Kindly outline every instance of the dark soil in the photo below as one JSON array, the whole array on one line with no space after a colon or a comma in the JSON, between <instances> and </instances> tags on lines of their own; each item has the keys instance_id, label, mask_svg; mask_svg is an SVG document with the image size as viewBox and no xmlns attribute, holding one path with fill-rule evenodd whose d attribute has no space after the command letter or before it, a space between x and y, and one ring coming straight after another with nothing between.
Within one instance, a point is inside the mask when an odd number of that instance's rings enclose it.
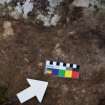
<instances>
[{"instance_id":1,"label":"dark soil","mask_svg":"<svg viewBox=\"0 0 105 105\"><path fill-rule=\"evenodd\" d=\"M28 87L28 82L27 84L26 78L38 79L41 80L48 81L49 85L42 103L40 105L105 105L105 29L104 31L105 25L105 17L103 13L99 13L94 16L87 15L83 16L77 15L81 18L70 18L71 20L67 23L62 26L47 28L37 25L21 20L16 21L10 18L0 18L0 36L3 32L3 22L8 21L12 22L12 24L14 31L14 35L7 38L6 39L2 38L0 40L0 85L5 86L8 90L7 94L8 100L4 102L0 105L21 105L15 95L22 90ZM66 79L50 76L44 74L44 68L46 59L65 61L65 62L76 63L80 65L80 79L76 80L72 80ZM34 98L23 104L24 105L39 105L37 99ZM57 48L54 47L59 43L61 51L59 55L56 52ZM39 66L42 62L43 66Z\"/></svg>"}]
</instances>

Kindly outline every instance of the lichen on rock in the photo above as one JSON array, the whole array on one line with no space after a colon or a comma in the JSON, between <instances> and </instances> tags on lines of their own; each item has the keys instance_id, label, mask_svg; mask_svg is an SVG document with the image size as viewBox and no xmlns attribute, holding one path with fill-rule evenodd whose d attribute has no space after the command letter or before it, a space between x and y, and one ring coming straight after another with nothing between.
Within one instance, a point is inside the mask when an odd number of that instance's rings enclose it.
<instances>
[{"instance_id":1,"label":"lichen on rock","mask_svg":"<svg viewBox=\"0 0 105 105\"><path fill-rule=\"evenodd\" d=\"M29 14L30 12L36 14L33 17L36 22L38 23L38 21L40 21L44 24L43 25L48 27L51 26L56 26L59 21L61 16L59 15L61 14L57 13L57 8L63 0L38 0L34 1L28 0L22 1L16 0L18 1L9 0L5 1L7 0L2 0L0 3L3 6L1 7L5 6L5 2L6 3L8 11L9 16L13 17L15 19L21 19L19 18L29 19ZM44 3L45 1L45 5Z\"/></svg>"},{"instance_id":2,"label":"lichen on rock","mask_svg":"<svg viewBox=\"0 0 105 105\"><path fill-rule=\"evenodd\" d=\"M60 19L60 15L55 13L57 6L61 5L59 4L64 0L48 0L49 4L46 8L47 8L48 12L47 15L44 15L39 12L37 18L37 19L42 21L44 25L45 26L49 27L50 26L56 26Z\"/></svg>"},{"instance_id":3,"label":"lichen on rock","mask_svg":"<svg viewBox=\"0 0 105 105\"><path fill-rule=\"evenodd\" d=\"M0 4L3 5L6 3L8 3L12 1L13 0L0 0Z\"/></svg>"},{"instance_id":4,"label":"lichen on rock","mask_svg":"<svg viewBox=\"0 0 105 105\"><path fill-rule=\"evenodd\" d=\"M66 17L64 18L68 17L65 15L63 16L62 12L60 11L64 11L64 10L65 8L65 4L69 6L65 9L67 9L68 10L64 12L66 12L71 13L69 12L73 10L74 7L87 8L88 8L92 10L98 8L104 8L105 6L104 7L105 3L104 0L70 0L70 2L62 0L0 0L0 17L1 15L6 16L4 15L9 16L15 19L23 19L32 20L34 24L35 23L42 23L43 26L48 27L53 26L57 26L57 25L61 20L62 22L62 17ZM72 8L72 9L68 9L67 8ZM63 3L63 7L62 5Z\"/></svg>"}]
</instances>

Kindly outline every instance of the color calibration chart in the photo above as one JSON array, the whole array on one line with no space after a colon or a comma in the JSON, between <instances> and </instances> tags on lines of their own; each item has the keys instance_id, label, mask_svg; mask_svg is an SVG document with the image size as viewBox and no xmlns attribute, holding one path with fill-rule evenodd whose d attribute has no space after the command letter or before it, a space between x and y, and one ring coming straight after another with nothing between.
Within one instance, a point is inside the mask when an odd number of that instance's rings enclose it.
<instances>
[{"instance_id":1,"label":"color calibration chart","mask_svg":"<svg viewBox=\"0 0 105 105\"><path fill-rule=\"evenodd\" d=\"M78 79L80 75L80 71L79 73L80 69L80 66L76 64L65 63L63 62L58 62L54 61L46 60L45 69L45 74L52 75L59 77L66 78L74 79Z\"/></svg>"}]
</instances>

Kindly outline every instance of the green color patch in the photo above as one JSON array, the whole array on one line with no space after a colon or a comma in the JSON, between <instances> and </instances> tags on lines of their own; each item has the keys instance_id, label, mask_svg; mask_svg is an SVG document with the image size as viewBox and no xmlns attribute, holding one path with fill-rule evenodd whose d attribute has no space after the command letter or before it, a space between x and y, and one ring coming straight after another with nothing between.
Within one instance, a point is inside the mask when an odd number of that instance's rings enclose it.
<instances>
[{"instance_id":1,"label":"green color patch","mask_svg":"<svg viewBox=\"0 0 105 105\"><path fill-rule=\"evenodd\" d=\"M59 77L64 77L65 75L65 70L59 70Z\"/></svg>"}]
</instances>

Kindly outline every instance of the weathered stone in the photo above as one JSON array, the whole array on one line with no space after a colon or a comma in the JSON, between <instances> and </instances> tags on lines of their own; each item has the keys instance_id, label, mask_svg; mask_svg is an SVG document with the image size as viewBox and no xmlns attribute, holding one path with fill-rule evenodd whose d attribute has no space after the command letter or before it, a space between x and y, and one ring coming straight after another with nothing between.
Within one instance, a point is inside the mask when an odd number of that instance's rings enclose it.
<instances>
[{"instance_id":1,"label":"weathered stone","mask_svg":"<svg viewBox=\"0 0 105 105\"><path fill-rule=\"evenodd\" d=\"M4 30L3 35L4 38L7 38L9 36L14 35L14 33L11 22L7 21L5 21L3 25Z\"/></svg>"},{"instance_id":2,"label":"weathered stone","mask_svg":"<svg viewBox=\"0 0 105 105\"><path fill-rule=\"evenodd\" d=\"M77 7L89 7L89 0L74 0L73 5Z\"/></svg>"}]
</instances>

